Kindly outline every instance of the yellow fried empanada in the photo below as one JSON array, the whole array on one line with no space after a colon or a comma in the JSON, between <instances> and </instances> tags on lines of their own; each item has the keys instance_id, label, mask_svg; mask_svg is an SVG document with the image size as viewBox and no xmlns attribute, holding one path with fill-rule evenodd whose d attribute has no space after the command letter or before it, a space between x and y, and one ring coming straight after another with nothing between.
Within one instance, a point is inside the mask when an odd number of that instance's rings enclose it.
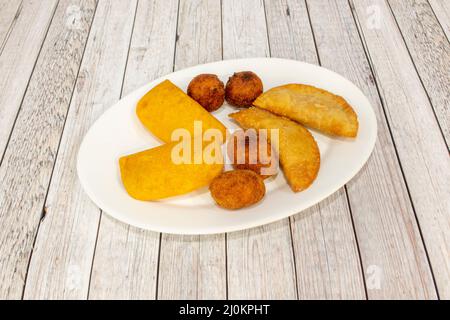
<instances>
[{"instance_id":1,"label":"yellow fried empanada","mask_svg":"<svg viewBox=\"0 0 450 320\"><path fill-rule=\"evenodd\" d=\"M138 103L136 109L137 116L147 129L164 142L171 142L172 132L177 129L187 129L193 138L194 135L194 121L201 123L203 132L210 128L219 129L225 138L226 133L226 129L223 124L214 117L199 104L171 82L169 80L165 80L153 88L145 95L141 99Z\"/></svg>"},{"instance_id":2,"label":"yellow fried empanada","mask_svg":"<svg viewBox=\"0 0 450 320\"><path fill-rule=\"evenodd\" d=\"M172 142L147 150L137 153L121 157L119 161L121 177L124 186L129 195L138 200L156 200L187 193L210 184L214 177L221 173L223 169L223 160L216 163L207 164L203 161L197 165L192 161L189 163L177 163L174 159L173 152L179 142ZM191 159L193 160L196 155L195 149L193 149ZM199 152L203 152L200 148ZM223 158L221 154L219 158Z\"/></svg>"},{"instance_id":3,"label":"yellow fried empanada","mask_svg":"<svg viewBox=\"0 0 450 320\"><path fill-rule=\"evenodd\" d=\"M272 145L279 149L279 159L286 178L294 192L302 191L310 186L317 176L320 165L320 153L317 144L315 140L308 130L299 124L290 120L273 114L267 111L253 107L228 115L232 118L237 121L239 125L245 129L279 129L279 138L278 147L276 141L270 141Z\"/></svg>"},{"instance_id":4,"label":"yellow fried empanada","mask_svg":"<svg viewBox=\"0 0 450 320\"><path fill-rule=\"evenodd\" d=\"M306 126L323 132L327 134L346 137L356 137L358 129L358 121L357 116L352 107L347 103L345 99L329 92L312 86L300 84L288 84L270 89L258 97L253 104L258 107L272 112L298 122Z\"/></svg>"}]
</instances>

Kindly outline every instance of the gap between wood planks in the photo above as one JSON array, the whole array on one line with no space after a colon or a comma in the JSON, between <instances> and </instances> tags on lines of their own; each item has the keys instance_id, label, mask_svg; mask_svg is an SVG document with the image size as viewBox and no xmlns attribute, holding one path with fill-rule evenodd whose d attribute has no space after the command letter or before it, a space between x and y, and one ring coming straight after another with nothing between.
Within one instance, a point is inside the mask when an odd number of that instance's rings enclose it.
<instances>
[{"instance_id":1,"label":"gap between wood planks","mask_svg":"<svg viewBox=\"0 0 450 320\"><path fill-rule=\"evenodd\" d=\"M448 8L447 12L446 13L445 6L445 2L448 2L448 0L427 0L435 17L439 24L443 32L446 36L448 41L450 42L450 21L443 21L447 18L450 18L450 5L447 4ZM442 3L436 3L436 1L442 1ZM438 11L440 8L443 12ZM445 15L448 14L448 16Z\"/></svg>"},{"instance_id":2,"label":"gap between wood planks","mask_svg":"<svg viewBox=\"0 0 450 320\"><path fill-rule=\"evenodd\" d=\"M15 116L13 122L10 132L4 147L2 154L0 158L0 166L2 165L6 151L8 148L12 134L16 125L17 120L21 110L24 99L28 90L31 78L33 74L40 55L46 39L56 11L59 4L59 0L54 7L47 25L45 29L45 33L34 62L30 73L28 77L27 83L21 99ZM22 1L21 3L20 10L17 11L14 21L15 22L20 14L22 7ZM0 56L3 52L4 47L6 44L7 40L6 38L0 49ZM9 34L12 30L14 23L12 23L10 29L8 33L8 37L9 39Z\"/></svg>"},{"instance_id":3,"label":"gap between wood planks","mask_svg":"<svg viewBox=\"0 0 450 320\"><path fill-rule=\"evenodd\" d=\"M125 78L128 65L128 61L130 56L131 43L133 38L134 29L136 22L137 11L139 6L139 0L136 0L136 6L134 12L133 22L131 28L131 32L129 41L128 46L127 57L125 63L125 67L123 71L122 84L120 90L119 99L122 98L124 85L125 83ZM86 297L88 300L91 292L91 286L92 274L94 267L95 256L97 249L98 238L100 233L100 227L102 222L102 218L104 213L102 209L99 208L100 212L100 216L98 221L97 232L95 239L94 249L92 253L91 266L89 276L89 280ZM95 12L94 15L95 18Z\"/></svg>"},{"instance_id":4,"label":"gap between wood planks","mask_svg":"<svg viewBox=\"0 0 450 320\"><path fill-rule=\"evenodd\" d=\"M400 168L402 176L403 181L406 187L407 192L409 199L409 201L413 211L415 219L424 248L426 255L427 260L431 273L434 287L438 300L440 298L432 265L429 256L427 248L423 236L420 223L419 222L414 204L408 184L400 158L398 152L395 140L392 132L391 125L389 121L386 113L386 109L385 102L381 93L377 78L374 71L374 65L364 36L360 25L361 23L359 19L354 6L352 0L347 0L350 7L353 18L357 27L358 33L364 48L364 50L367 60L369 63L371 71L378 94L379 95L383 113L388 128L392 143L394 144L394 148L398 164ZM395 21L396 21L390 5L388 4ZM399 27L397 31L401 34L404 41L403 36ZM403 46L407 47L406 42ZM441 132L443 139L444 137L442 131ZM411 60L414 62L411 56ZM425 87L424 90L426 92Z\"/></svg>"},{"instance_id":5,"label":"gap between wood planks","mask_svg":"<svg viewBox=\"0 0 450 320\"><path fill-rule=\"evenodd\" d=\"M22 9L23 4L23 0L21 0L19 4L12 20L8 27L4 37L1 43L0 44L0 57L2 53L5 45L8 40L12 30Z\"/></svg>"},{"instance_id":6,"label":"gap between wood planks","mask_svg":"<svg viewBox=\"0 0 450 320\"><path fill-rule=\"evenodd\" d=\"M347 185L344 185L345 195L346 200L350 215L352 226L353 233L356 241L356 245L358 254L359 263L361 271L361 276L363 280L365 298L368 299L368 294L365 273L364 275L364 270L359 243L357 234L354 222L353 213L351 205L348 194ZM316 36L314 30L312 22L309 8L307 0L304 0L307 13L314 43L316 54L318 61L319 65L322 66L322 64L317 44Z\"/></svg>"},{"instance_id":7,"label":"gap between wood planks","mask_svg":"<svg viewBox=\"0 0 450 320\"><path fill-rule=\"evenodd\" d=\"M158 300L159 285L160 277L159 278L160 272L161 248L162 240L162 233L159 233L158 250L157 261L155 291L155 300ZM173 57L172 64L172 72L175 70L176 52L177 47L176 42L177 44L179 38L178 31L178 26L180 10L180 1L182 0L178 0L177 7L177 20L175 26L175 41Z\"/></svg>"},{"instance_id":8,"label":"gap between wood planks","mask_svg":"<svg viewBox=\"0 0 450 320\"><path fill-rule=\"evenodd\" d=\"M131 29L131 33L129 39L128 49L127 54L125 65L123 72L122 82L119 97L122 98L126 73L129 57L130 51L134 30L136 19L137 12L139 4L139 0L136 0L136 5L135 7L133 21ZM100 213L97 230L95 242L92 256L89 276L89 280L88 285L86 298L89 299L91 287L91 282L94 264L95 257L100 229L101 224L103 215L103 210L99 208ZM95 17L95 11L94 13L94 19ZM86 43L87 45L87 40ZM81 63L80 66L81 68Z\"/></svg>"},{"instance_id":9,"label":"gap between wood planks","mask_svg":"<svg viewBox=\"0 0 450 320\"><path fill-rule=\"evenodd\" d=\"M69 100L66 115L64 119L64 123L62 127L61 134L56 152L55 154L52 172L51 172L46 194L44 198L43 204L42 215L35 232L33 243L30 255L28 259L27 271L25 275L24 283L22 293L22 300L24 299L25 289L26 289L28 273L32 258L35 245L41 224L45 217L47 210L47 198L53 176L54 171L60 148L63 134L67 118L70 108L71 103L77 82L76 79L78 79L82 61L83 61L86 48L90 35L98 4L98 0L96 2L96 3L89 28L88 34L85 41L82 54L80 61L72 90L71 96ZM58 3L55 7L52 18L48 26L47 33L53 20L53 17L59 4L59 0ZM45 42L47 35L42 42L42 47ZM36 63L38 59L37 57ZM30 77L31 80L31 74Z\"/></svg>"},{"instance_id":10,"label":"gap between wood planks","mask_svg":"<svg viewBox=\"0 0 450 320\"><path fill-rule=\"evenodd\" d=\"M366 56L368 53L368 49L367 51L366 46L364 43L364 39L361 37L361 33L360 32L361 41L363 41L363 44L366 52ZM226 276L227 290L227 298L228 296L228 275ZM385 113L383 99L380 94L380 98L383 105L383 110ZM373 68L373 66L371 61L369 57L368 58L369 63L370 61L371 68ZM296 280L297 296L298 294L298 284ZM348 198L347 189L346 191L346 196L348 202ZM161 233L160 236L160 240L159 245L161 245ZM392 135L392 131L391 133L390 131L392 140L394 141ZM269 42L269 51L270 49L270 40ZM295 262L295 253L294 255L294 264ZM365 283L365 277L363 277L364 281L364 285ZM157 276L159 275L159 271L158 269ZM355 21L357 20L357 19L354 15ZM292 241L292 233L291 235L291 243ZM156 290L158 290L158 286L156 286ZM379 91L378 85L377 83L377 88ZM131 42L131 36L130 38L130 44ZM371 71L373 75L373 69ZM389 126L389 122L387 120L387 122ZM44 205L45 207L45 202L47 201L44 201ZM94 257L95 255L95 249L94 251ZM222 47L222 52L223 50L223 45ZM99 222L99 227L100 225L100 220ZM159 263L159 258L158 260L158 265ZM177 18L179 13L178 11ZM420 224L417 225L420 227ZM352 13L353 15L353 11L352 9ZM267 24L267 20L266 18L266 22ZM358 27L358 31L359 33L359 29ZM175 59L175 55L174 53L174 57ZM319 54L318 57L320 59ZM125 77L125 73L124 71L124 75ZM122 81L122 85L123 87L123 83ZM398 159L398 155L397 153L397 157ZM399 163L401 165L400 160ZM403 178L404 179L405 179L404 175ZM350 211L351 209L349 205ZM224 247L227 248L227 246ZM95 17L95 12L94 15ZM317 46L316 49L317 51ZM386 118L386 113L385 116ZM59 151L59 146L58 149ZM403 169L402 172L403 174ZM409 190L408 193L409 195ZM411 199L410 200L412 203ZM353 215L352 218L353 220ZM290 226L291 228L291 223ZM98 232L97 235L98 237ZM30 258L31 260L31 255ZM361 263L361 258L360 261ZM431 263L430 266L431 268ZM367 296L367 291L366 294Z\"/></svg>"},{"instance_id":11,"label":"gap between wood planks","mask_svg":"<svg viewBox=\"0 0 450 320\"><path fill-rule=\"evenodd\" d=\"M415 71L417 74L423 88L423 89L427 96L430 105L436 120L437 125L439 129L445 144L449 150L449 144L445 136L444 131L438 117L434 104L431 99L430 95L427 88L424 83L423 78L420 73L418 69L417 64L412 55L410 49L403 33L390 3L389 0L386 0L387 7L389 8L392 17L394 21L398 31L402 38L402 40L414 67ZM437 20L442 29L443 30L442 26L440 25L439 20ZM430 6L432 11L431 4Z\"/></svg>"}]
</instances>

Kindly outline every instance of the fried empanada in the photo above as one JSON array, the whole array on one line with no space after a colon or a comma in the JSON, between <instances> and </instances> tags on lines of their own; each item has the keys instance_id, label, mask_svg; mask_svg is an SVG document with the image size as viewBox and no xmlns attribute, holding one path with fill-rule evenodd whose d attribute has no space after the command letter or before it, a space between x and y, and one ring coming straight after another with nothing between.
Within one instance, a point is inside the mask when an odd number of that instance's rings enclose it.
<instances>
[{"instance_id":1,"label":"fried empanada","mask_svg":"<svg viewBox=\"0 0 450 320\"><path fill-rule=\"evenodd\" d=\"M198 121L202 126L203 133L208 129L219 129L224 138L226 134L226 129L224 125L207 111L198 103L171 82L169 80L165 80L153 88L145 95L141 99L138 103L136 109L137 116L147 129L164 142L171 142L172 134L174 130L181 129L187 129L190 133L192 137L197 134L194 130L194 121Z\"/></svg>"},{"instance_id":2,"label":"fried empanada","mask_svg":"<svg viewBox=\"0 0 450 320\"><path fill-rule=\"evenodd\" d=\"M192 148L192 159L186 163L175 163L173 154L178 155L174 150L180 142L172 142L157 147L133 154L121 157L119 161L121 177L124 186L129 195L138 200L156 200L187 193L209 184L223 169L223 161L209 164L204 161L197 164L193 160L196 156L195 148ZM196 152L205 152L200 150Z\"/></svg>"},{"instance_id":3,"label":"fried empanada","mask_svg":"<svg viewBox=\"0 0 450 320\"><path fill-rule=\"evenodd\" d=\"M299 124L290 120L273 114L267 111L253 107L228 115L232 118L237 121L239 125L245 129L279 129L279 141L269 141L275 148L279 150L279 157L283 171L293 191L298 192L308 188L316 178L320 167L320 153L317 144L315 140L308 130ZM268 134L269 138L272 135Z\"/></svg>"},{"instance_id":4,"label":"fried empanada","mask_svg":"<svg viewBox=\"0 0 450 320\"><path fill-rule=\"evenodd\" d=\"M344 98L333 94L325 90L317 88L312 86L300 84L288 84L270 89L258 97L253 104L258 107L272 112L298 122L306 126L323 132L327 134L346 137L356 137L358 130L358 121L357 116L353 109Z\"/></svg>"}]
</instances>

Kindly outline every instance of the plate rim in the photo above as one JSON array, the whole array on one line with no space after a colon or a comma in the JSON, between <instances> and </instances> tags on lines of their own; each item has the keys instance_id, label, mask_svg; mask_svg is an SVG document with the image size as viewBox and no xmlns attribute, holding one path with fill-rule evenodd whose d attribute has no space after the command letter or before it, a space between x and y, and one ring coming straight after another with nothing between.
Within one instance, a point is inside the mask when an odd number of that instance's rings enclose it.
<instances>
[{"instance_id":1,"label":"plate rim","mask_svg":"<svg viewBox=\"0 0 450 320\"><path fill-rule=\"evenodd\" d=\"M139 87L118 100L104 111L90 126L86 132L78 149L76 164L77 176L83 190L94 204L115 220L146 230L163 233L189 235L198 235L226 233L248 229L269 224L302 212L314 205L322 202L348 183L357 175L366 164L374 150L378 134L378 126L376 114L373 106L370 100L356 84L338 73L334 71L321 66L302 61L282 58L262 57L220 60L203 64L200 64L166 74ZM178 227L167 226L156 223L150 225L137 220L130 216L119 212L101 201L86 183L82 176L81 163L81 156L86 139L100 120L108 113L112 110L115 105L140 91L153 86L170 76L176 76L179 74L193 72L197 69L210 67L215 65L239 63L246 62L250 64L255 63L268 62L269 61L278 61L284 63L293 63L321 69L332 74L337 77L342 81L350 84L358 90L367 101L370 108L371 117L368 118L372 122L373 132L371 135L370 147L358 166L355 166L342 185L338 185L333 188L331 192L317 201L309 201L305 207L305 202L301 202L297 205L294 204L286 208L278 210L269 216L261 217L256 220L251 220L234 225L217 226L213 225L208 228L189 228L181 229Z\"/></svg>"}]
</instances>

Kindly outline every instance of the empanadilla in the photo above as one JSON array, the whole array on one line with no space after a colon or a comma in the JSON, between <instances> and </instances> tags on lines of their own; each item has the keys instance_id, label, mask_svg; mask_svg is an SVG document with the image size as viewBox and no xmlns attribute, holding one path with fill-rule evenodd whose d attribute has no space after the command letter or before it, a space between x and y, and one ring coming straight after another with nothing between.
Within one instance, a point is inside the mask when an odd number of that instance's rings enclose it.
<instances>
[{"instance_id":1,"label":"empanadilla","mask_svg":"<svg viewBox=\"0 0 450 320\"><path fill-rule=\"evenodd\" d=\"M284 116L299 123L327 134L345 137L356 137L358 130L358 121L357 116L353 109L344 98L333 94L325 90L312 86L301 84L288 84L270 89L258 97L253 104L258 107L272 112L278 115Z\"/></svg>"},{"instance_id":2,"label":"empanadilla","mask_svg":"<svg viewBox=\"0 0 450 320\"><path fill-rule=\"evenodd\" d=\"M180 145L179 142L170 142L157 147L129 155L123 156L119 159L120 174L125 189L130 196L138 200L153 201L187 193L210 184L213 179L223 171L223 161L218 161L214 163L208 163L202 160L197 164L194 159L200 155L200 159L206 147L205 145L203 149L196 150L193 146L191 147L192 153L186 163L180 163L175 160L174 156L179 154L176 148Z\"/></svg>"},{"instance_id":3,"label":"empanadilla","mask_svg":"<svg viewBox=\"0 0 450 320\"><path fill-rule=\"evenodd\" d=\"M315 140L308 130L301 125L288 119L276 115L264 110L253 107L228 115L232 118L244 129L279 129L279 141L269 141L278 150L281 166L288 182L294 192L302 191L310 186L317 176L320 166L320 154L318 146ZM269 139L272 134L268 134Z\"/></svg>"},{"instance_id":4,"label":"empanadilla","mask_svg":"<svg viewBox=\"0 0 450 320\"><path fill-rule=\"evenodd\" d=\"M136 114L143 125L158 138L166 143L172 142L172 134L175 130L184 129L188 130L192 137L196 134L195 129L195 122L201 124L202 134L209 129L215 129L219 130L224 138L226 134L226 129L224 125L178 87L168 80L165 80L154 87L141 98L137 104L136 109Z\"/></svg>"}]
</instances>

